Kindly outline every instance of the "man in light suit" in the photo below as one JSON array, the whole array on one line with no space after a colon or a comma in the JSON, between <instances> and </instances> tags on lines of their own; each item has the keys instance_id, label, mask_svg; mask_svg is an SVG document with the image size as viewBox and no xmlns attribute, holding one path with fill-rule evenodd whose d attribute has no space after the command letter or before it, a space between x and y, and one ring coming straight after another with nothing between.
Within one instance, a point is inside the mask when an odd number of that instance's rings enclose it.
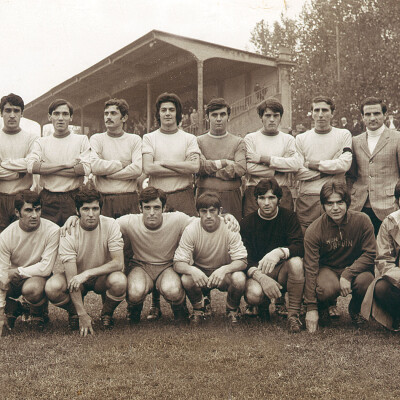
<instances>
[{"instance_id":1,"label":"man in light suit","mask_svg":"<svg viewBox=\"0 0 400 400\"><path fill-rule=\"evenodd\" d=\"M398 208L394 195L395 186L400 177L400 133L394 130L388 129L384 124L387 108L381 99L370 97L363 101L360 108L367 131L353 138L353 161L352 166L348 173L348 181L352 191L351 209L364 212L371 218L376 236L383 219Z\"/></svg>"}]
</instances>

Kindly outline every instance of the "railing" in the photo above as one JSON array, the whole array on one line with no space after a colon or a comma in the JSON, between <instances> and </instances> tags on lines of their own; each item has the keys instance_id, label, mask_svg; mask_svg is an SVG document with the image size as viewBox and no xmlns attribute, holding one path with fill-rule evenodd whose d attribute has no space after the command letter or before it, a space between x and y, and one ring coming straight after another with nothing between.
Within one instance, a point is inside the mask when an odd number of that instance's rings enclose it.
<instances>
[{"instance_id":1,"label":"railing","mask_svg":"<svg viewBox=\"0 0 400 400\"><path fill-rule=\"evenodd\" d=\"M278 97L279 95L277 88L277 83L269 86L264 87L257 91L231 104L231 112L230 119L232 119L247 111L253 107L257 105L266 98L271 97ZM199 124L192 124L183 128L184 131L191 133L197 136L209 130L209 124L208 120L204 116L203 123L203 132L199 132Z\"/></svg>"}]
</instances>

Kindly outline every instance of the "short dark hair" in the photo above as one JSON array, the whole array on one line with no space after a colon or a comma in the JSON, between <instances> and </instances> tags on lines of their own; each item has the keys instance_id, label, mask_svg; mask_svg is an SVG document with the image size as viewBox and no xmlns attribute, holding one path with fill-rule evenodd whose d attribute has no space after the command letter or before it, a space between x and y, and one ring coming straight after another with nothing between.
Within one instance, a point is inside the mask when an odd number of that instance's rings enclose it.
<instances>
[{"instance_id":1,"label":"short dark hair","mask_svg":"<svg viewBox=\"0 0 400 400\"><path fill-rule=\"evenodd\" d=\"M95 188L92 182L89 181L84 185L81 186L75 196L75 205L78 212L78 214L81 207L82 207L84 203L90 203L94 201L98 201L99 203L100 208L102 208L103 202L100 194Z\"/></svg>"},{"instance_id":2,"label":"short dark hair","mask_svg":"<svg viewBox=\"0 0 400 400\"><path fill-rule=\"evenodd\" d=\"M127 116L129 111L129 106L126 100L124 99L120 99L114 98L106 101L104 105L104 110L110 106L116 106L120 112L123 118L126 114Z\"/></svg>"},{"instance_id":3,"label":"short dark hair","mask_svg":"<svg viewBox=\"0 0 400 400\"><path fill-rule=\"evenodd\" d=\"M259 181L259 182L255 187L254 191L254 195L257 201L258 196L263 195L270 190L271 190L274 195L279 199L281 199L283 194L282 189L278 183L275 178L264 178Z\"/></svg>"},{"instance_id":4,"label":"short dark hair","mask_svg":"<svg viewBox=\"0 0 400 400\"><path fill-rule=\"evenodd\" d=\"M206 109L206 115L209 116L209 113L213 111L221 109L226 107L227 109L228 116L230 116L231 112L231 108L229 104L226 102L224 98L214 98L207 104Z\"/></svg>"},{"instance_id":5,"label":"short dark hair","mask_svg":"<svg viewBox=\"0 0 400 400\"><path fill-rule=\"evenodd\" d=\"M0 110L2 114L4 109L4 108L7 103L11 104L11 105L20 107L22 112L23 112L24 108L24 103L23 99L19 96L13 93L11 93L7 95L2 97L0 103Z\"/></svg>"},{"instance_id":6,"label":"short dark hair","mask_svg":"<svg viewBox=\"0 0 400 400\"><path fill-rule=\"evenodd\" d=\"M394 195L397 201L400 199L400 180L398 180L398 182L396 184L394 191Z\"/></svg>"},{"instance_id":7,"label":"short dark hair","mask_svg":"<svg viewBox=\"0 0 400 400\"><path fill-rule=\"evenodd\" d=\"M327 103L330 107L332 113L334 112L335 108L335 104L333 100L329 97L320 95L315 97L312 99L311 108L312 112L314 108L314 104L319 102L323 102Z\"/></svg>"},{"instance_id":8,"label":"short dark hair","mask_svg":"<svg viewBox=\"0 0 400 400\"><path fill-rule=\"evenodd\" d=\"M196 200L196 208L198 212L201 209L207 209L211 207L215 207L219 210L221 207L221 200L218 194L214 192L203 192Z\"/></svg>"},{"instance_id":9,"label":"short dark hair","mask_svg":"<svg viewBox=\"0 0 400 400\"><path fill-rule=\"evenodd\" d=\"M340 195L341 199L346 203L347 209L350 207L351 201L351 196L349 192L348 188L345 182L339 181L331 181L324 184L321 189L320 194L320 201L322 206L328 203L328 198L334 193Z\"/></svg>"},{"instance_id":10,"label":"short dark hair","mask_svg":"<svg viewBox=\"0 0 400 400\"><path fill-rule=\"evenodd\" d=\"M276 99L271 97L264 100L260 103L258 104L257 108L257 112L260 118L262 118L264 114L266 109L269 108L274 112L279 112L279 113L282 118L284 111L284 109L282 104Z\"/></svg>"},{"instance_id":11,"label":"short dark hair","mask_svg":"<svg viewBox=\"0 0 400 400\"><path fill-rule=\"evenodd\" d=\"M384 100L374 97L368 97L361 103L360 110L362 115L364 116L364 107L367 105L375 105L379 104L381 107L383 115L384 114L386 114L387 110L387 105L382 101Z\"/></svg>"},{"instance_id":12,"label":"short dark hair","mask_svg":"<svg viewBox=\"0 0 400 400\"><path fill-rule=\"evenodd\" d=\"M71 103L66 100L62 99L56 99L50 104L48 110L48 114L51 115L53 111L57 108L62 105L67 105L67 106L69 109L70 116L74 115L73 114L73 107Z\"/></svg>"},{"instance_id":13,"label":"short dark hair","mask_svg":"<svg viewBox=\"0 0 400 400\"><path fill-rule=\"evenodd\" d=\"M156 111L155 115L159 126L161 126L160 115L160 111L161 105L162 103L171 102L175 105L176 111L176 121L178 126L182 119L182 106L180 98L175 94L173 93L168 93L166 92L160 95L159 95L156 101Z\"/></svg>"},{"instance_id":14,"label":"short dark hair","mask_svg":"<svg viewBox=\"0 0 400 400\"><path fill-rule=\"evenodd\" d=\"M33 206L37 206L42 205L41 195L33 191L26 189L28 190L23 190L17 193L14 200L14 207L20 212L25 203L29 203L33 205Z\"/></svg>"},{"instance_id":15,"label":"short dark hair","mask_svg":"<svg viewBox=\"0 0 400 400\"><path fill-rule=\"evenodd\" d=\"M163 190L150 186L148 186L148 187L142 190L139 196L139 203L142 208L142 203L146 203L157 199L160 199L163 209L165 205L167 198L166 199L166 194Z\"/></svg>"}]
</instances>

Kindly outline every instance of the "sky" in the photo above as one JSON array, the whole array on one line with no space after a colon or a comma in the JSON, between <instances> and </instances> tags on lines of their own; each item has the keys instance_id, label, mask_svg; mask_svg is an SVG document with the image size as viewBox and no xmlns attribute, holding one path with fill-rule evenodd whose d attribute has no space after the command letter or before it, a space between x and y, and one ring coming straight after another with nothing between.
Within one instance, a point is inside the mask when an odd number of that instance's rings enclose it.
<instances>
[{"instance_id":1,"label":"sky","mask_svg":"<svg viewBox=\"0 0 400 400\"><path fill-rule=\"evenodd\" d=\"M254 51L250 41L251 32L257 23L263 19L272 24L283 13L291 18L299 14L303 5L306 0L0 0L0 96L13 92L19 94L28 103L64 81L79 73L154 29L248 51Z\"/></svg>"}]
</instances>

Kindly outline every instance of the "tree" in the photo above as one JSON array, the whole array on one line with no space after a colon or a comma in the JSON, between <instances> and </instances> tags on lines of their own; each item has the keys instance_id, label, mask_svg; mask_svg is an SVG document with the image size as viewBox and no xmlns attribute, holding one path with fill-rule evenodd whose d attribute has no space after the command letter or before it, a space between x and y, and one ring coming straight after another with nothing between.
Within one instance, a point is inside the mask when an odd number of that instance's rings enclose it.
<instances>
[{"instance_id":1,"label":"tree","mask_svg":"<svg viewBox=\"0 0 400 400\"><path fill-rule=\"evenodd\" d=\"M297 63L292 72L293 124L306 122L306 116L310 109L310 102L315 95L324 94L334 98L337 105L336 115L340 117L345 116L349 119L360 116L358 109L362 100L368 96L382 97L388 104L390 110L400 110L400 2L396 0L311 0L296 20L291 20L282 16L281 20L270 27L262 21L256 24L250 39L257 51L265 55L276 56L278 45L283 44L293 51L293 60ZM337 50L337 40L339 45Z\"/></svg>"}]
</instances>

